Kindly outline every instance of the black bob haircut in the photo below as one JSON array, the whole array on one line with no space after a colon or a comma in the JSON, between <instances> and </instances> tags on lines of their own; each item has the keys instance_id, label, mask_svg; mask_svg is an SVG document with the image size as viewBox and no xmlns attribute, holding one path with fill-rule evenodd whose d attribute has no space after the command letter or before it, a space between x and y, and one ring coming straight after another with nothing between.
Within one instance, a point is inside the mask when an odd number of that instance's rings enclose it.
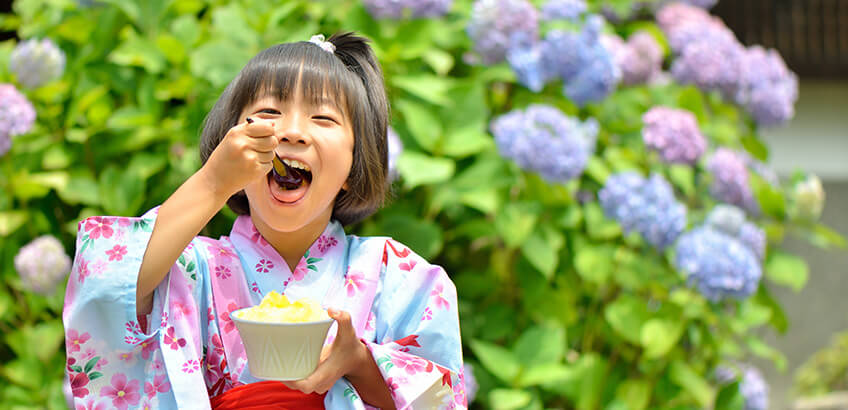
<instances>
[{"instance_id":1,"label":"black bob haircut","mask_svg":"<svg viewBox=\"0 0 848 410\"><path fill-rule=\"evenodd\" d=\"M345 225L357 222L373 213L383 204L388 188L387 130L389 118L389 107L381 70L367 39L348 32L335 34L327 40L335 46L335 51L331 53L313 43L305 41L280 44L268 48L253 57L225 89L205 119L200 141L200 154L203 165L229 130L237 124L242 110L264 96L272 96L287 102L295 91L299 91L307 103L316 104L324 97L336 102L343 113L351 123L354 137L353 160L348 181L348 190L342 189L335 198L332 218ZM243 190L228 198L227 205L238 214L249 214L249 203Z\"/></svg>"}]
</instances>

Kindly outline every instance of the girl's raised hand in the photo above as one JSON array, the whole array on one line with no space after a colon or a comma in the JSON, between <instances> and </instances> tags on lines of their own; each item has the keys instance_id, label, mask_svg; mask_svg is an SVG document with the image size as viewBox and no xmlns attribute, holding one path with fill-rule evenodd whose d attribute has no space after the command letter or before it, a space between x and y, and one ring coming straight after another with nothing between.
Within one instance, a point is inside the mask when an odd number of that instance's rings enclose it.
<instances>
[{"instance_id":1,"label":"girl's raised hand","mask_svg":"<svg viewBox=\"0 0 848 410\"><path fill-rule=\"evenodd\" d=\"M279 143L274 131L274 122L261 119L252 119L248 117L246 121L231 128L210 156L202 170L207 176L208 181L215 192L227 198L242 189L250 183L265 176L272 168L275 155L274 151Z\"/></svg>"}]
</instances>

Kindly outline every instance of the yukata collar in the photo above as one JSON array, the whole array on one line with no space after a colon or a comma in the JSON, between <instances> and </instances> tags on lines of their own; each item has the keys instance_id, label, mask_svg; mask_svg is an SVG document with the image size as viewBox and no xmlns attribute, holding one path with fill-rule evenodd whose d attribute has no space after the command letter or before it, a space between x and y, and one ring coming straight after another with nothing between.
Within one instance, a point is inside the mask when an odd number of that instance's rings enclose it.
<instances>
[{"instance_id":1,"label":"yukata collar","mask_svg":"<svg viewBox=\"0 0 848 410\"><path fill-rule=\"evenodd\" d=\"M235 221L230 236L236 249L241 255L255 253L258 258L254 268L275 276L285 279L292 277L292 272L279 253L262 236L256 228L249 215L241 215ZM346 248L346 236L342 226L337 220L330 220L322 233L301 258L298 265L304 264L308 266L307 261L322 258L336 248Z\"/></svg>"}]
</instances>

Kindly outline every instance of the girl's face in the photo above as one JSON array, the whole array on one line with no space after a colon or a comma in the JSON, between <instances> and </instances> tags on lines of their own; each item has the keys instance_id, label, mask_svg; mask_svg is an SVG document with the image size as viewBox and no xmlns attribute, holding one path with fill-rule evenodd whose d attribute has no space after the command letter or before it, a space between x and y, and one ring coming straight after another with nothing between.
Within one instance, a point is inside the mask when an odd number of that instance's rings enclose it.
<instances>
[{"instance_id":1,"label":"girl's face","mask_svg":"<svg viewBox=\"0 0 848 410\"><path fill-rule=\"evenodd\" d=\"M294 232L306 228L321 231L331 217L335 198L341 189L346 187L346 182L351 168L354 143L352 125L340 107L326 99L323 104L311 105L296 91L289 101L284 102L272 97L266 96L249 105L242 111L239 122L244 122L247 116L259 121L273 121L276 135L279 142L275 151L278 157L291 166L308 169L312 177L303 178L302 184L295 189L283 187L270 175L246 185L245 190L253 218L259 217L268 227L281 232Z\"/></svg>"}]
</instances>

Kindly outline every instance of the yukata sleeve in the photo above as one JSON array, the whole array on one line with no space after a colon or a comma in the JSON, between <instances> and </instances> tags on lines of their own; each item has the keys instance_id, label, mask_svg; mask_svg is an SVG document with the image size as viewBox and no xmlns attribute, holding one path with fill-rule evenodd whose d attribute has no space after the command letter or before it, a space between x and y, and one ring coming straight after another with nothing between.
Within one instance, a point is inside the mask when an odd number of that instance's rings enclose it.
<instances>
[{"instance_id":1,"label":"yukata sleeve","mask_svg":"<svg viewBox=\"0 0 848 410\"><path fill-rule=\"evenodd\" d=\"M74 262L67 288L63 313L66 341L67 363L66 391L71 391L71 408L164 408L177 408L191 399L194 407L208 401L200 365L202 348L200 312L206 312L203 288L205 263L190 243L154 293L154 306L150 315L140 318L136 314L136 284L143 257L155 223L158 207L139 218L109 217L92 217L79 222Z\"/></svg>"},{"instance_id":2,"label":"yukata sleeve","mask_svg":"<svg viewBox=\"0 0 848 410\"><path fill-rule=\"evenodd\" d=\"M430 409L444 408L451 409L467 408L462 370L462 354L455 286L446 273L441 267L430 264L404 246L392 240L387 240L383 258L381 278L375 298L373 308L376 341L366 343L391 391L397 408Z\"/></svg>"}]
</instances>

